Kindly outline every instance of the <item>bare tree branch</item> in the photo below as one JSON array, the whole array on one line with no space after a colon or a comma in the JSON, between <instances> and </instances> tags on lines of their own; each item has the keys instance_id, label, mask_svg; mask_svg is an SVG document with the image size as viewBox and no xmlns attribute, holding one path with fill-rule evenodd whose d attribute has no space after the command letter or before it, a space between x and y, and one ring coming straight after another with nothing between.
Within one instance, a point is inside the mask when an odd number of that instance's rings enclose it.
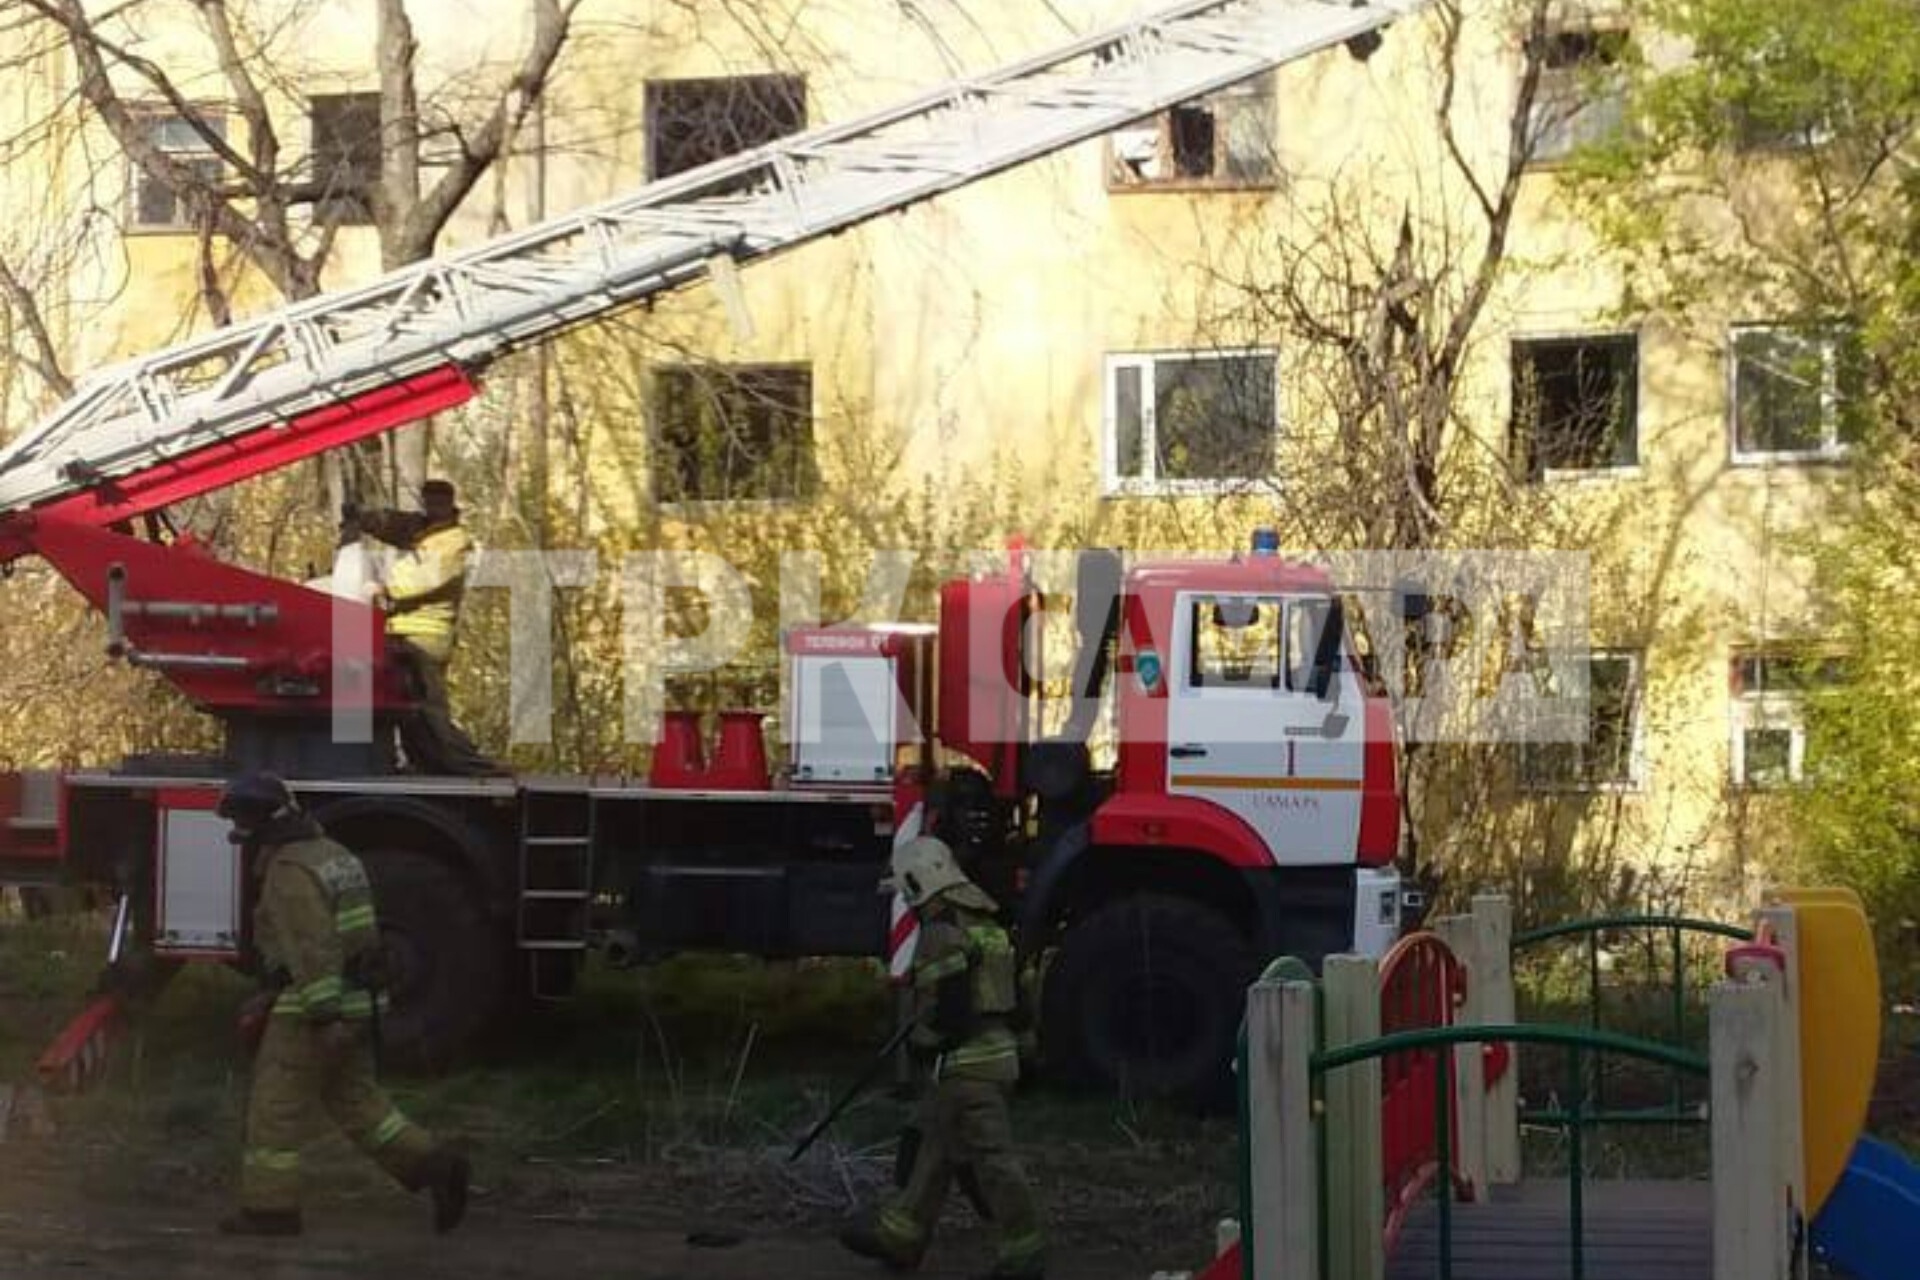
<instances>
[{"instance_id":1,"label":"bare tree branch","mask_svg":"<svg viewBox=\"0 0 1920 1280\"><path fill-rule=\"evenodd\" d=\"M54 394L63 398L73 394L74 384L65 371L37 298L25 285L4 256L0 256L0 295L25 330L33 349L33 355L21 357Z\"/></svg>"},{"instance_id":2,"label":"bare tree branch","mask_svg":"<svg viewBox=\"0 0 1920 1280\"><path fill-rule=\"evenodd\" d=\"M438 181L407 208L394 208L398 220L383 227L383 243L389 266L415 260L427 254L441 229L487 170L501 155L534 103L542 96L554 65L564 47L579 0L532 0L534 27L529 48L492 107L478 124L454 130L460 139L459 152ZM404 69L409 86L407 98L412 99L412 38L403 0L380 0L383 21L391 21L394 34L404 33L404 45L392 53L382 52L382 86L388 83L389 58L396 78ZM417 185L418 155L412 160L412 179ZM409 103L417 115L417 102Z\"/></svg>"}]
</instances>

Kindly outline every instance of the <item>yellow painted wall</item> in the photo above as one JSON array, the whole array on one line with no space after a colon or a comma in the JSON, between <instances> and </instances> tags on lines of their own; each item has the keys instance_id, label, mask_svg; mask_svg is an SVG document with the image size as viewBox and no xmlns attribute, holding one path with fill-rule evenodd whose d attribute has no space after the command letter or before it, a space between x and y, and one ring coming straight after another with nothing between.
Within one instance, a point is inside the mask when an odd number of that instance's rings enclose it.
<instances>
[{"instance_id":1,"label":"yellow painted wall","mask_svg":"<svg viewBox=\"0 0 1920 1280\"><path fill-rule=\"evenodd\" d=\"M1105 355L1258 339L1220 316L1232 298L1216 277L1280 267L1260 257L1278 242L1306 243L1339 215L1385 244L1404 215L1427 237L1453 227L1471 252L1471 193L1450 171L1431 128L1438 28L1407 21L1364 66L1336 51L1279 73L1276 94L1281 181L1260 192L1109 191L1104 143L1089 144L747 270L743 286L755 333L734 334L712 295L697 291L568 341L562 369L600 371L589 428L594 524L611 540L665 537L649 498L643 374L655 359L812 360L820 463L826 500L1005 483L1007 528L1100 540L1154 526L1206 547L1238 546L1247 526L1288 496L1282 484L1231 501L1181 500L1171 521L1147 518L1163 501L1102 496L1100 455ZM1495 457L1507 437L1507 338L1634 326L1641 333L1640 465L1630 473L1552 480L1526 498L1567 513L1557 528L1593 531L1596 645L1647 644L1646 767L1638 787L1578 804L1587 839L1614 839L1644 862L1722 867L1730 850L1727 668L1736 646L1811 632L1802 566L1786 544L1820 523L1825 469L1734 466L1729 463L1725 329L1619 316L1626 284L1545 171L1526 178L1510 267L1492 298L1469 364L1471 434ZM841 119L1124 13L1110 0L902 6L879 0L787 0L733 8L647 0L584 6L579 44L549 106L546 208L557 211L625 190L639 180L644 154L642 85L649 77L804 71L812 122ZM193 320L189 238L174 235L108 236L65 284L86 314L65 333L76 367L167 340ZM372 43L361 8L339 0L270 26L267 54L282 66L285 135L305 145L302 93L373 87ZM422 0L414 5L429 92L499 72L520 47L519 6L502 0ZM1470 22L1456 98L1462 148L1483 171L1501 157L1518 62L1504 33ZM473 243L499 215L522 226L535 206L529 157L478 189L445 243ZM1309 466L1327 439L1311 392L1290 379L1298 353L1282 350L1282 456ZM136 36L156 53L203 59L188 83L219 94L184 4L142 7ZM124 164L102 162L86 173L58 169L51 184L68 199L124 209ZM370 231L350 231L339 242L332 283L362 279L378 265ZM42 159L9 157L6 203L32 202L18 176ZM0 93L0 112L29 111L31 94L16 80ZM74 123L96 154L108 150L96 127ZM258 282L241 290L248 306L266 302Z\"/></svg>"}]
</instances>

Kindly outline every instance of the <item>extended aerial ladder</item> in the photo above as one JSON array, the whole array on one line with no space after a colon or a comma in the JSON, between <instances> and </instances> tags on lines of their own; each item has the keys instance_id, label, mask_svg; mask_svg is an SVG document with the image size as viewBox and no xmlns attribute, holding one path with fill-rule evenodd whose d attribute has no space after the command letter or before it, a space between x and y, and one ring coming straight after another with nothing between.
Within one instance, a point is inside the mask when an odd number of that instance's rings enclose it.
<instances>
[{"instance_id":1,"label":"extended aerial ladder","mask_svg":"<svg viewBox=\"0 0 1920 1280\"><path fill-rule=\"evenodd\" d=\"M862 119L803 132L473 248L401 269L371 283L300 302L97 373L40 424L0 452L0 564L38 553L108 615L113 652L161 672L229 727L229 755L286 766L285 747L343 704L392 715L407 705L402 685L381 656L382 618L371 608L213 561L190 546L160 541L158 517L167 506L457 406L475 394L477 376L502 355L709 275L717 263L740 263L798 246L1110 131L1338 43L1364 54L1378 29L1426 0L1189 0L986 75L962 79ZM373 655L350 672L341 649ZM332 755L327 767L351 773L356 761Z\"/></svg>"}]
</instances>

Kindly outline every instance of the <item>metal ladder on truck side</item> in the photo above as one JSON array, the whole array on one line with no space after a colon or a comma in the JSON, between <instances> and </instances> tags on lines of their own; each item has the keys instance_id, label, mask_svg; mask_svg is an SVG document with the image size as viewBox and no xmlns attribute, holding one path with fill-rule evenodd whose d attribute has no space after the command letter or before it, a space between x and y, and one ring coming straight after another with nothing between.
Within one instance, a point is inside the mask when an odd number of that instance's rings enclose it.
<instances>
[{"instance_id":1,"label":"metal ladder on truck side","mask_svg":"<svg viewBox=\"0 0 1920 1280\"><path fill-rule=\"evenodd\" d=\"M534 996L563 996L588 946L593 901L596 807L589 785L549 787L532 782L521 789L516 916L516 944L528 960Z\"/></svg>"},{"instance_id":2,"label":"metal ladder on truck side","mask_svg":"<svg viewBox=\"0 0 1920 1280\"><path fill-rule=\"evenodd\" d=\"M0 454L0 521L91 493L95 520L120 520L235 481L231 460L252 448L247 438L304 423L358 397L453 373L457 384L419 417L473 394L467 380L501 355L731 266L823 237L1119 128L1331 46L1347 43L1359 53L1376 29L1425 5L1429 0L1187 0L986 74L958 80L861 119L806 131L480 245L403 268L370 283L290 305L103 371ZM256 450L261 471L306 455L284 439ZM365 428L368 435L410 421L404 408ZM0 557L27 553L30 543L14 543ZM308 452L344 443L337 434Z\"/></svg>"}]
</instances>

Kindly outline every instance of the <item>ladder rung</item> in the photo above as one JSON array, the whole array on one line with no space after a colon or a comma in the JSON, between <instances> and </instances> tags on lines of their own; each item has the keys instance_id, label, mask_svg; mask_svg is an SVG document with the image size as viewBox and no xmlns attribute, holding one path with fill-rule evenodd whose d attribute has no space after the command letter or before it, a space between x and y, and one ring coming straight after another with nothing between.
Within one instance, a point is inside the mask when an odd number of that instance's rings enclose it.
<instances>
[{"instance_id":1,"label":"ladder rung","mask_svg":"<svg viewBox=\"0 0 1920 1280\"><path fill-rule=\"evenodd\" d=\"M584 940L523 940L518 944L522 950L587 950L587 945Z\"/></svg>"},{"instance_id":2,"label":"ladder rung","mask_svg":"<svg viewBox=\"0 0 1920 1280\"><path fill-rule=\"evenodd\" d=\"M521 895L524 900L547 901L584 901L592 896L590 890L527 889L522 891Z\"/></svg>"},{"instance_id":3,"label":"ladder rung","mask_svg":"<svg viewBox=\"0 0 1920 1280\"><path fill-rule=\"evenodd\" d=\"M590 845L591 838L581 834L580 836L543 836L525 837L522 842L529 847L582 847Z\"/></svg>"}]
</instances>

